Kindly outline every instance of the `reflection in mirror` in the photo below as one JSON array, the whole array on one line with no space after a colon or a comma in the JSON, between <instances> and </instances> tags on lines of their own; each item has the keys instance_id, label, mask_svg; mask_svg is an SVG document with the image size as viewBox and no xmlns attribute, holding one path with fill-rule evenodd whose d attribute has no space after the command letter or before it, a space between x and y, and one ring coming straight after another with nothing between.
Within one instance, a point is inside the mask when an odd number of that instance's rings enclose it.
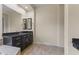
<instances>
[{"instance_id":1,"label":"reflection in mirror","mask_svg":"<svg viewBox=\"0 0 79 59\"><path fill-rule=\"evenodd\" d=\"M24 26L23 29L26 30L31 30L32 28L32 18L25 18L24 20L23 18L23 22Z\"/></svg>"},{"instance_id":2,"label":"reflection in mirror","mask_svg":"<svg viewBox=\"0 0 79 59\"><path fill-rule=\"evenodd\" d=\"M3 13L2 21L3 23L2 22L3 26L2 25L3 28L3 32L5 32L5 34L8 30L8 15Z\"/></svg>"},{"instance_id":3,"label":"reflection in mirror","mask_svg":"<svg viewBox=\"0 0 79 59\"><path fill-rule=\"evenodd\" d=\"M22 15L19 13L15 11L4 5L2 7L3 10L2 15L3 19L2 20L2 28L3 26L2 30L3 28L3 33L14 32L22 31L23 29L23 25L22 27L23 22L22 19Z\"/></svg>"}]
</instances>

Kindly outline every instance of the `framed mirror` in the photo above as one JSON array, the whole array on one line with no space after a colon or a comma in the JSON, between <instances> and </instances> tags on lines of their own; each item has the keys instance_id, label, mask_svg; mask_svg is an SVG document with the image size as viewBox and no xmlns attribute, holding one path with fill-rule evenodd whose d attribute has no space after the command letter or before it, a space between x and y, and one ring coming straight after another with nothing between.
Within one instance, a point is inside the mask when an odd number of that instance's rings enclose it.
<instances>
[{"instance_id":1,"label":"framed mirror","mask_svg":"<svg viewBox=\"0 0 79 59\"><path fill-rule=\"evenodd\" d=\"M23 29L26 30L31 30L32 28L32 18L26 18L24 19L23 20L23 26L24 24Z\"/></svg>"}]
</instances>

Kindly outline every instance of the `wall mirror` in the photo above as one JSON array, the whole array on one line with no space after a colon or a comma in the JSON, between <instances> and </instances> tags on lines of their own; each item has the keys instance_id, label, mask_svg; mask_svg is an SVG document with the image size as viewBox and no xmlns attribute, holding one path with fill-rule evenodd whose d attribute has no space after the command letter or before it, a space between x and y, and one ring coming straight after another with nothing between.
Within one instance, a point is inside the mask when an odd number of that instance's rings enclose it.
<instances>
[{"instance_id":1,"label":"wall mirror","mask_svg":"<svg viewBox=\"0 0 79 59\"><path fill-rule=\"evenodd\" d=\"M23 20L23 25L24 25L23 29L26 30L31 30L32 28L32 18L26 18L24 19Z\"/></svg>"},{"instance_id":2,"label":"wall mirror","mask_svg":"<svg viewBox=\"0 0 79 59\"><path fill-rule=\"evenodd\" d=\"M21 14L20 14L17 12L4 5L2 5L2 27L3 33L13 32L17 32L23 30L22 27L23 29L22 24L23 23L22 20Z\"/></svg>"}]
</instances>

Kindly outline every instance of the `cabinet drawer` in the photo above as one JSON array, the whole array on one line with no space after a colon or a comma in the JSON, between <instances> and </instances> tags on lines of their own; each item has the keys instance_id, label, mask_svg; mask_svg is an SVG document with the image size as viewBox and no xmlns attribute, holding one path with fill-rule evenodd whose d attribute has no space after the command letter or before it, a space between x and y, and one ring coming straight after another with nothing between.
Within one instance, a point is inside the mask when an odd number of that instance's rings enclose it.
<instances>
[{"instance_id":1,"label":"cabinet drawer","mask_svg":"<svg viewBox=\"0 0 79 59\"><path fill-rule=\"evenodd\" d=\"M13 37L12 39L16 40L20 40L22 38L20 37Z\"/></svg>"},{"instance_id":2,"label":"cabinet drawer","mask_svg":"<svg viewBox=\"0 0 79 59\"><path fill-rule=\"evenodd\" d=\"M14 42L21 42L21 36L16 36L18 37L13 37L12 40Z\"/></svg>"}]
</instances>

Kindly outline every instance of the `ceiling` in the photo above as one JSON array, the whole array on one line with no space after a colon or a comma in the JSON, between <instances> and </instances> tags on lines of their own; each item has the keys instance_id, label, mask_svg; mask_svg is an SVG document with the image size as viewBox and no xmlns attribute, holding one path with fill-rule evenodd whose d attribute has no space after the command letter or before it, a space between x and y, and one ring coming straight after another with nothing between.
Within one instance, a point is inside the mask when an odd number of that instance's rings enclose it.
<instances>
[{"instance_id":1,"label":"ceiling","mask_svg":"<svg viewBox=\"0 0 79 59\"><path fill-rule=\"evenodd\" d=\"M33 10L32 6L29 4L18 4L18 6L19 6L25 10L25 11L29 11ZM29 7L27 9L24 7Z\"/></svg>"},{"instance_id":2,"label":"ceiling","mask_svg":"<svg viewBox=\"0 0 79 59\"><path fill-rule=\"evenodd\" d=\"M31 4L31 6L33 6L34 8L45 7L43 6L53 5L51 4Z\"/></svg>"},{"instance_id":3,"label":"ceiling","mask_svg":"<svg viewBox=\"0 0 79 59\"><path fill-rule=\"evenodd\" d=\"M32 8L37 8L46 6L53 5L51 4L19 4L20 7L27 11L30 11L34 9ZM27 9L24 7L29 7Z\"/></svg>"},{"instance_id":4,"label":"ceiling","mask_svg":"<svg viewBox=\"0 0 79 59\"><path fill-rule=\"evenodd\" d=\"M19 13L6 6L4 4L2 8L3 9L3 13L8 14L19 14Z\"/></svg>"}]
</instances>

